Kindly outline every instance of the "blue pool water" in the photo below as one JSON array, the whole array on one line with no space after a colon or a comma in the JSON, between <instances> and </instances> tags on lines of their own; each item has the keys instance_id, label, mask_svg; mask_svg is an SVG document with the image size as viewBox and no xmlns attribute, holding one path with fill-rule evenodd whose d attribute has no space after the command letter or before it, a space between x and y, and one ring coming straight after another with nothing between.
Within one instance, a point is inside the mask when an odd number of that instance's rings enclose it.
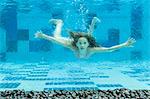
<instances>
[{"instance_id":1,"label":"blue pool water","mask_svg":"<svg viewBox=\"0 0 150 99\"><path fill-rule=\"evenodd\" d=\"M150 89L150 63L149 59L150 53L150 29L149 25L150 19L150 9L149 11L150 1L148 0L37 0L1 0L0 3L0 90L14 89L37 90L57 90L61 89L66 90L95 89L114 89L118 88L141 89ZM56 26L48 23L49 19L55 18L56 19L62 19L64 23L62 30L62 37L68 37L69 35L66 30L69 29L76 31L87 32L88 27L91 22L93 17L100 18L101 22L96 24L93 34L98 44L104 47L109 47L117 45L123 43L130 37L134 38L136 42L132 48L124 48L117 50L113 52L102 53L98 53L93 55L87 59L80 59L75 56L73 52L61 46L46 40L34 38L34 34L41 29L46 35L53 36L53 32Z\"/></svg>"}]
</instances>

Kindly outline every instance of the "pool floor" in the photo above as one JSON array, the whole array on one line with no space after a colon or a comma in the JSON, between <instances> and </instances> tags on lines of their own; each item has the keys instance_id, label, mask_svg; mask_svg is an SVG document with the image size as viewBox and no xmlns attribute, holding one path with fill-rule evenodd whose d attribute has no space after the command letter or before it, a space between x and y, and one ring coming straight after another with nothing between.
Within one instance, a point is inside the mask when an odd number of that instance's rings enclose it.
<instances>
[{"instance_id":1,"label":"pool floor","mask_svg":"<svg viewBox=\"0 0 150 99\"><path fill-rule=\"evenodd\" d=\"M0 63L0 89L1 91L8 90L23 89L27 91L36 90L36 91L49 90L79 90L90 89L95 90L99 89L103 90L120 88L137 89L150 89L150 68L149 63L145 63L127 64L126 62L122 63L109 62L91 63L82 62L80 63L71 62L49 63L44 62L42 63Z\"/></svg>"}]
</instances>

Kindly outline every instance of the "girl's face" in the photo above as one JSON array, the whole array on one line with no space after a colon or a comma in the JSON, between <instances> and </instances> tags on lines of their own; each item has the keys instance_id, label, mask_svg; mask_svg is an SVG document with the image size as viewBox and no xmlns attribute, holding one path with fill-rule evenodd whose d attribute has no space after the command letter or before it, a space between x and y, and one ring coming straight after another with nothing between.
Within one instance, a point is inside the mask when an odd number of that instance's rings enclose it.
<instances>
[{"instance_id":1,"label":"girl's face","mask_svg":"<svg viewBox=\"0 0 150 99\"><path fill-rule=\"evenodd\" d=\"M79 38L77 44L76 42L76 46L80 49L78 50L83 50L87 49L89 45L88 40L84 37L80 37L82 38Z\"/></svg>"}]
</instances>

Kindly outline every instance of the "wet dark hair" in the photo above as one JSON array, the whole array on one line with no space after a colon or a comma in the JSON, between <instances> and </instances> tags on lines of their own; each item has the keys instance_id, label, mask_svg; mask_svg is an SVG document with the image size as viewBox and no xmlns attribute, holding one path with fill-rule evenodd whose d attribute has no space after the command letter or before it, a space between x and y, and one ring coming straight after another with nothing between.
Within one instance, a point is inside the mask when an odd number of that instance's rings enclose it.
<instances>
[{"instance_id":1,"label":"wet dark hair","mask_svg":"<svg viewBox=\"0 0 150 99\"><path fill-rule=\"evenodd\" d=\"M100 45L96 42L95 38L90 35L86 34L88 33L78 32L73 32L69 31L70 37L73 38L72 46L77 48L76 43L78 42L79 38L84 37L88 40L89 46L87 46L92 48L93 47L100 47Z\"/></svg>"}]
</instances>

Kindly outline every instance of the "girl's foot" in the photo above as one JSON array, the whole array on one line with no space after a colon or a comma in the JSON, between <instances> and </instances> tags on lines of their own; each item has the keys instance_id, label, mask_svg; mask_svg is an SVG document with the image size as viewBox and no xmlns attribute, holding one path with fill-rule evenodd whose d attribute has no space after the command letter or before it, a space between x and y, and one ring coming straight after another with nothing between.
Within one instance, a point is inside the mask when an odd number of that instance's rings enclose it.
<instances>
[{"instance_id":1,"label":"girl's foot","mask_svg":"<svg viewBox=\"0 0 150 99\"><path fill-rule=\"evenodd\" d=\"M96 17L94 17L93 20L94 23L99 22L101 22L101 20Z\"/></svg>"},{"instance_id":2,"label":"girl's foot","mask_svg":"<svg viewBox=\"0 0 150 99\"><path fill-rule=\"evenodd\" d=\"M56 25L58 24L62 24L64 22L60 19L51 19L50 18L49 23L52 23Z\"/></svg>"}]
</instances>

